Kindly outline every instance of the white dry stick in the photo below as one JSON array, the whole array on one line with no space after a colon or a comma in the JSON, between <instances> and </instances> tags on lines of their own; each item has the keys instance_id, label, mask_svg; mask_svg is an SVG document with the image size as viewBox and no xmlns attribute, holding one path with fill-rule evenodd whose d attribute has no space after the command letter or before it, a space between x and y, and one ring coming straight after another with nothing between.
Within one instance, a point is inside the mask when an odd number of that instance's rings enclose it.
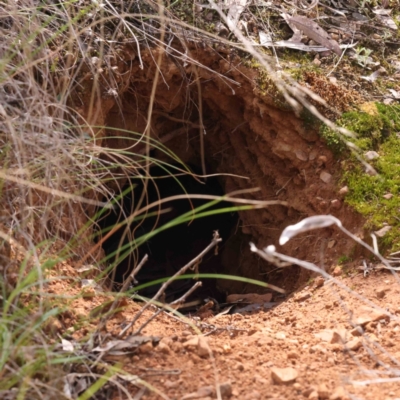
<instances>
[{"instance_id":1,"label":"white dry stick","mask_svg":"<svg viewBox=\"0 0 400 400\"><path fill-rule=\"evenodd\" d=\"M377 251L345 228L344 227L339 219L331 215L319 215L305 218L297 224L286 227L282 233L279 240L279 244L283 245L289 241L293 237L301 233L309 231L309 230L318 229L334 225L338 226L339 229L359 244L364 247L377 257L384 265L384 269L395 271L400 270L400 268L396 268L392 267L386 259Z\"/></svg>"},{"instance_id":2,"label":"white dry stick","mask_svg":"<svg viewBox=\"0 0 400 400\"><path fill-rule=\"evenodd\" d=\"M276 252L275 246L271 245L267 247L260 251L253 243L250 243L251 250L269 262L274 259L278 259L290 264L294 265L298 265L304 268L317 273L321 275L328 280L328 279L345 291L371 307L387 315L392 319L398 321L400 320L397 316L393 314L372 302L350 288L339 280L333 277L324 270L313 263L302 260L292 257ZM280 268L283 265L277 264Z\"/></svg>"},{"instance_id":3,"label":"white dry stick","mask_svg":"<svg viewBox=\"0 0 400 400\"><path fill-rule=\"evenodd\" d=\"M284 229L280 237L279 242L280 245L283 245L289 241L293 237L301 233L306 232L310 230L324 228L336 224L340 229L342 226L341 221L338 219L330 215L319 215L317 216L312 216L304 219L298 223L294 225L290 225Z\"/></svg>"},{"instance_id":4,"label":"white dry stick","mask_svg":"<svg viewBox=\"0 0 400 400\"><path fill-rule=\"evenodd\" d=\"M396 271L400 269L392 267L384 257L377 251L345 228L343 226L340 220L333 216L329 215L320 215L318 216L312 216L304 219L297 224L286 227L282 233L279 240L280 245L283 245L296 235L315 229L323 228L335 225L347 235L359 244L367 249L379 259L384 264L384 268L390 270L393 274L397 281L400 281ZM338 280L334 278L325 271L312 263L292 257L276 252L275 246L270 245L262 251L257 248L253 243L250 243L251 251L256 252L260 257L281 267L289 265L289 263L298 265L310 270L318 273L330 280L343 289L374 308L389 315L393 319L398 320L398 318L370 301L364 298Z\"/></svg>"}]
</instances>

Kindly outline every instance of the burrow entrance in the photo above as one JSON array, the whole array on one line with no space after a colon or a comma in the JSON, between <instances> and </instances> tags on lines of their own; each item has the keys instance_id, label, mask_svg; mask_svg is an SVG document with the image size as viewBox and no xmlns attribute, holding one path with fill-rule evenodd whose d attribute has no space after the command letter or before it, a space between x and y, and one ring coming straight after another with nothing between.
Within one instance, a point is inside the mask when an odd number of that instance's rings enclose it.
<instances>
[{"instance_id":1,"label":"burrow entrance","mask_svg":"<svg viewBox=\"0 0 400 400\"><path fill-rule=\"evenodd\" d=\"M237 225L238 217L230 202L224 201L213 202L212 198L219 198L225 194L217 177L199 178L199 169L195 166L162 163L151 167L148 172L144 170L131 177L121 192L125 193L120 201L116 203L113 211L109 212L98 220L103 232L136 212L137 216L131 224L122 226L103 242L103 248L106 254L110 255L121 249L110 261L115 261L116 266L109 275L117 288L126 282L129 275L147 254L148 258L143 268L135 274L136 286L152 282L149 286L138 291L142 296L151 297L160 289L162 283L154 284L156 280L172 276L200 254L210 243L212 238L223 237L223 242L203 256L191 269L204 273L220 273L223 260L222 256ZM170 302L183 295L194 284L192 279L173 281L165 292L166 301ZM203 298L211 297L220 301L224 300L223 293L217 288L215 279L206 279L202 284L200 291ZM121 257L126 251L127 257ZM160 162L154 158L154 163Z\"/></svg>"},{"instance_id":2,"label":"burrow entrance","mask_svg":"<svg viewBox=\"0 0 400 400\"><path fill-rule=\"evenodd\" d=\"M287 225L296 223L307 216L319 214L333 214L354 232L362 228L362 219L344 204L338 193L336 179L340 167L317 133L289 109L281 106L275 97L259 88L257 71L244 67L239 58L227 59L213 49L207 48L193 48L191 54L198 65L164 55L160 71L160 77L153 103L151 123L151 137L159 141L182 160L197 171L201 171L203 154L208 175L218 174L218 190L227 193L259 187L257 192L245 193L242 197L254 200L279 200L287 202L288 206L276 205L262 209L237 212L234 223L223 222L226 226L225 240L218 260L209 268L224 274L238 275L269 282L291 292L308 280L309 274L296 265L280 269L260 259L249 250L249 241L261 248L273 243L283 253L330 267L338 257L354 252L354 245L334 229L326 229L299 236L281 248L278 244L279 235ZM125 70L123 89L116 100L107 99L102 106L102 120L108 128L103 145L117 149L132 149L132 132L142 133L148 124L147 113L150 102L157 52L147 50L140 55L145 67L140 68L130 53L129 62L121 62L120 71ZM266 292L263 288L234 281L218 280L216 286L220 293ZM162 162L171 162L171 157L154 145L151 151L152 157ZM176 264L181 265L184 260L178 260L184 253L174 249ZM138 143L134 146L138 155L143 154L144 144ZM182 231L177 233L176 243L185 242ZM193 244L202 242L203 238L193 238ZM132 157L132 163L138 163L139 157ZM150 251L157 257L157 248ZM202 147L200 135L205 142ZM225 227L215 226L223 231Z\"/></svg>"}]
</instances>

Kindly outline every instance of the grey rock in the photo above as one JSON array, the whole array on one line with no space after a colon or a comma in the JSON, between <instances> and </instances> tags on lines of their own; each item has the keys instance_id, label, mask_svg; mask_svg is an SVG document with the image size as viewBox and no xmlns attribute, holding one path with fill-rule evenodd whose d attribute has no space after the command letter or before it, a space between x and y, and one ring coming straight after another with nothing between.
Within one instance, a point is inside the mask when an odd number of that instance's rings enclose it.
<instances>
[{"instance_id":1,"label":"grey rock","mask_svg":"<svg viewBox=\"0 0 400 400\"><path fill-rule=\"evenodd\" d=\"M308 160L308 156L307 155L304 151L300 150L296 150L296 152L295 153L297 158L302 161L306 161Z\"/></svg>"},{"instance_id":2,"label":"grey rock","mask_svg":"<svg viewBox=\"0 0 400 400\"><path fill-rule=\"evenodd\" d=\"M375 151L369 151L365 153L365 155L366 159L370 161L375 159L379 158L379 154Z\"/></svg>"},{"instance_id":3,"label":"grey rock","mask_svg":"<svg viewBox=\"0 0 400 400\"><path fill-rule=\"evenodd\" d=\"M376 236L381 237L381 238L385 236L391 229L392 228L389 224L388 226L385 226L379 230L374 232Z\"/></svg>"}]
</instances>

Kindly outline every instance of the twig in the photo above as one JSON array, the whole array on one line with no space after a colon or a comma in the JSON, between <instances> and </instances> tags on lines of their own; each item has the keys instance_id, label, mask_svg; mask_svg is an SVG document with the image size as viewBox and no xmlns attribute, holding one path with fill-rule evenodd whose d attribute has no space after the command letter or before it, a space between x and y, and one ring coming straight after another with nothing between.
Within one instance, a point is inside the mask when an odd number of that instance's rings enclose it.
<instances>
[{"instance_id":1,"label":"twig","mask_svg":"<svg viewBox=\"0 0 400 400\"><path fill-rule=\"evenodd\" d=\"M206 133L203 122L203 117L202 90L200 82L200 78L199 76L197 67L193 64L193 70L195 74L196 78L196 82L198 91L198 108L200 124L199 132L200 146L201 166L203 175L206 175L205 150L204 147L204 139L203 135L207 134Z\"/></svg>"},{"instance_id":2,"label":"twig","mask_svg":"<svg viewBox=\"0 0 400 400\"><path fill-rule=\"evenodd\" d=\"M1 178L7 181L10 181L19 185L24 186L50 194L53 196L62 198L67 200L71 200L75 202L81 202L89 205L100 206L105 208L109 208L113 207L109 204L95 200L93 200L77 195L69 193L42 185L36 183L26 179L20 178L11 174L11 172L4 169L0 169L0 178Z\"/></svg>"},{"instance_id":3,"label":"twig","mask_svg":"<svg viewBox=\"0 0 400 400\"><path fill-rule=\"evenodd\" d=\"M326 76L327 77L328 77L333 73L340 63L342 61L343 57L344 56L346 51L351 45L350 45L346 47L343 51L338 60L331 70L330 70Z\"/></svg>"},{"instance_id":4,"label":"twig","mask_svg":"<svg viewBox=\"0 0 400 400\"><path fill-rule=\"evenodd\" d=\"M121 289L120 288L120 292L126 292L131 282L142 267L148 259L148 255L146 254L145 254L141 261L135 268L125 281Z\"/></svg>"},{"instance_id":5,"label":"twig","mask_svg":"<svg viewBox=\"0 0 400 400\"><path fill-rule=\"evenodd\" d=\"M276 193L277 196L290 182L293 178L293 175Z\"/></svg>"},{"instance_id":6,"label":"twig","mask_svg":"<svg viewBox=\"0 0 400 400\"><path fill-rule=\"evenodd\" d=\"M295 265L298 265L304 268L317 273L330 280L339 287L351 295L352 295L371 307L384 313L394 320L399 320L398 317L372 302L350 288L339 280L333 277L321 268L310 262L291 257L281 253L277 253L274 246L269 246L262 251L257 248L253 243L250 243L251 251L256 252L259 256L272 263L278 259L282 260L286 263L291 263ZM374 253L372 248L345 229L346 228L341 227L342 230L346 230L350 234L352 238L356 238L358 243L360 240L366 248L370 249ZM384 257L378 255L382 258Z\"/></svg>"},{"instance_id":7,"label":"twig","mask_svg":"<svg viewBox=\"0 0 400 400\"><path fill-rule=\"evenodd\" d=\"M148 392L148 388L145 386L143 386L138 392L133 399L134 400L141 400L144 395Z\"/></svg>"},{"instance_id":8,"label":"twig","mask_svg":"<svg viewBox=\"0 0 400 400\"><path fill-rule=\"evenodd\" d=\"M186 298L190 296L198 287L202 286L202 282L200 281L198 282L197 282L182 296L178 299L169 304L169 305L174 307L172 308L179 309L181 305L185 302Z\"/></svg>"},{"instance_id":9,"label":"twig","mask_svg":"<svg viewBox=\"0 0 400 400\"><path fill-rule=\"evenodd\" d=\"M203 251L187 264L183 267L164 283L152 299L152 301L159 299L161 295L165 292L166 288L179 276L184 274L189 269L198 262L198 260L202 258L213 248L223 240L219 236L218 232L214 231L214 236L211 242ZM137 313L133 320L119 333L118 337L122 337L135 323L140 317L146 309L151 305L151 301L143 306L141 310Z\"/></svg>"},{"instance_id":10,"label":"twig","mask_svg":"<svg viewBox=\"0 0 400 400\"><path fill-rule=\"evenodd\" d=\"M129 285L134 278L134 277L139 271L148 259L148 255L146 253L145 255L141 261L135 268L125 281L121 289L120 288L120 292L124 292L128 289ZM107 313L106 312L106 316L101 319L97 328L96 332L100 332L103 328L117 306L118 306L119 302L120 296L116 296L116 297Z\"/></svg>"},{"instance_id":11,"label":"twig","mask_svg":"<svg viewBox=\"0 0 400 400\"><path fill-rule=\"evenodd\" d=\"M157 140L154 144L150 144L149 149L152 150L161 144L164 144L173 139L187 132L187 128L185 127L181 127L165 135L160 138L157 138ZM142 148L135 151L135 153L139 155L143 155L146 154L146 148ZM198 127L198 125L195 126Z\"/></svg>"},{"instance_id":12,"label":"twig","mask_svg":"<svg viewBox=\"0 0 400 400\"><path fill-rule=\"evenodd\" d=\"M381 378L363 381L352 381L351 384L359 386L367 386L375 383L391 383L398 382L400 381L400 377L397 377L393 378Z\"/></svg>"},{"instance_id":13,"label":"twig","mask_svg":"<svg viewBox=\"0 0 400 400\"><path fill-rule=\"evenodd\" d=\"M174 308L175 305L178 305L185 301L186 298L195 290L200 286L203 284L200 282L196 282L196 284L191 288L180 298L172 302L170 305ZM152 315L148 320L141 325L139 329L132 334L132 336L140 335L141 331L165 309L161 307L157 310L158 311Z\"/></svg>"},{"instance_id":14,"label":"twig","mask_svg":"<svg viewBox=\"0 0 400 400\"><path fill-rule=\"evenodd\" d=\"M187 200L188 194L177 195L158 200L141 208L134 212L127 218L123 221L117 224L104 236L81 258L76 267L76 268L80 268L87 259L111 236L120 228L125 225L128 226L133 222L138 215L146 213L149 209L171 201L183 199ZM288 202L284 201L272 200L267 201L255 200L231 197L231 196L246 193L251 193L259 190L258 188L248 189L235 191L225 196L205 195L190 195L190 199L203 199L214 200L219 199L223 201L231 202L237 204L253 205L255 209L262 208L273 205L279 205L288 206ZM224 174L227 176L234 176L236 175ZM140 198L138 203L143 202ZM145 185L148 181L146 178Z\"/></svg>"}]
</instances>

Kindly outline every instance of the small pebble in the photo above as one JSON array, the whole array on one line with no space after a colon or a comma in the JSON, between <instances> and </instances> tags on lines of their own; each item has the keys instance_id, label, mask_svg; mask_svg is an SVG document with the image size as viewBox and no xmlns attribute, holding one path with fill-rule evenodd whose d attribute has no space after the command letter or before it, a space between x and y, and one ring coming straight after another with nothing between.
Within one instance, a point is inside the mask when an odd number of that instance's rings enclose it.
<instances>
[{"instance_id":1,"label":"small pebble","mask_svg":"<svg viewBox=\"0 0 400 400\"><path fill-rule=\"evenodd\" d=\"M274 367L272 368L271 369L271 376L274 383L279 384L283 384L294 383L298 376L298 371L293 368L290 367L286 368L280 368Z\"/></svg>"},{"instance_id":2,"label":"small pebble","mask_svg":"<svg viewBox=\"0 0 400 400\"><path fill-rule=\"evenodd\" d=\"M332 179L332 175L325 171L322 171L320 174L320 178L324 183L328 183L331 182Z\"/></svg>"}]
</instances>

